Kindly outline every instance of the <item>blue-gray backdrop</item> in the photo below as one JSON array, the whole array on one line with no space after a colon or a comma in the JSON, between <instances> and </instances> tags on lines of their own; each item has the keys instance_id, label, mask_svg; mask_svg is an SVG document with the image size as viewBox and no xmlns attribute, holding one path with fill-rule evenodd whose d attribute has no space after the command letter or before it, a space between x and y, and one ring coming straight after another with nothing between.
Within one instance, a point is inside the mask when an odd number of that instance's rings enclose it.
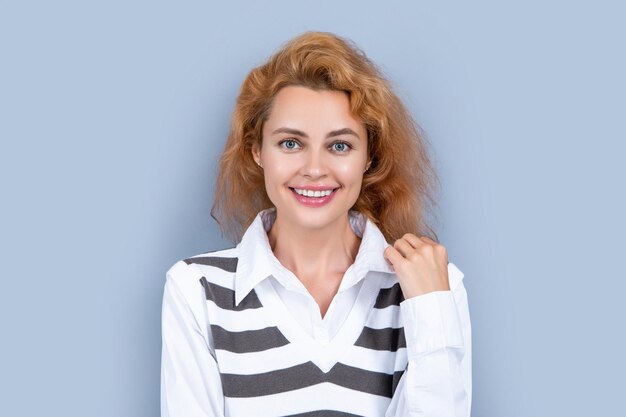
<instances>
[{"instance_id":1,"label":"blue-gray backdrop","mask_svg":"<svg viewBox=\"0 0 626 417\"><path fill-rule=\"evenodd\" d=\"M155 416L159 415L160 313L165 272L177 259L227 245L210 216L216 161L222 148L238 87L249 70L262 62L286 40L306 30L331 31L354 40L384 70L431 140L442 183L437 231L452 260L465 273L473 325L474 396L473 417L604 416L619 414L624 386L624 303L625 167L625 12L617 1L354 1L60 1L1 2L0 9L0 149L2 286L0 292L0 384L2 416Z\"/></svg>"}]
</instances>

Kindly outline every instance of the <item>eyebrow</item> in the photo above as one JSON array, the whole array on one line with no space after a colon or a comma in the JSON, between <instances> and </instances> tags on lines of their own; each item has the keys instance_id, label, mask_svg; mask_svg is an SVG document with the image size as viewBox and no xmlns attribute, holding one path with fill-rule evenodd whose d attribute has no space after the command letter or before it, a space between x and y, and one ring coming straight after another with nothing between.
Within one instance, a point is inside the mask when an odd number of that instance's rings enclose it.
<instances>
[{"instance_id":1,"label":"eyebrow","mask_svg":"<svg viewBox=\"0 0 626 417\"><path fill-rule=\"evenodd\" d=\"M344 128L336 130L329 132L326 136L326 138L343 135L352 135L359 139L360 139L358 135L355 131L350 128ZM308 138L308 135L302 131L286 127L282 127L273 131L272 134L273 135L280 133L284 133L296 135L301 137Z\"/></svg>"}]
</instances>

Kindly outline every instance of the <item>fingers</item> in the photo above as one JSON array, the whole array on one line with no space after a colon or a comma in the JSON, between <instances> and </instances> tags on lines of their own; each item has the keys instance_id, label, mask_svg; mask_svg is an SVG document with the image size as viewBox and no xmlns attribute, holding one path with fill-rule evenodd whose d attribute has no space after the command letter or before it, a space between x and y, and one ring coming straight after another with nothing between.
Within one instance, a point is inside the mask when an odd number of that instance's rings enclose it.
<instances>
[{"instance_id":1,"label":"fingers","mask_svg":"<svg viewBox=\"0 0 626 417\"><path fill-rule=\"evenodd\" d=\"M422 245L426 244L430 244L431 246L435 246L439 245L439 243L432 239L426 236L417 237L417 236L411 233L406 233L402 238L407 240L413 246L417 249L418 248Z\"/></svg>"},{"instance_id":2,"label":"fingers","mask_svg":"<svg viewBox=\"0 0 626 417\"><path fill-rule=\"evenodd\" d=\"M390 245L388 246L387 246L383 253L384 257L388 260L391 265L395 267L399 266L401 263L405 261L405 259L403 255L392 246Z\"/></svg>"},{"instance_id":3,"label":"fingers","mask_svg":"<svg viewBox=\"0 0 626 417\"><path fill-rule=\"evenodd\" d=\"M428 237L424 236L423 235L420 239L429 243L433 245L437 245L439 243L433 240Z\"/></svg>"},{"instance_id":4,"label":"fingers","mask_svg":"<svg viewBox=\"0 0 626 417\"><path fill-rule=\"evenodd\" d=\"M414 252L416 248L404 238L402 238L395 241L393 247L399 252L406 258L408 258L410 254Z\"/></svg>"},{"instance_id":5,"label":"fingers","mask_svg":"<svg viewBox=\"0 0 626 417\"><path fill-rule=\"evenodd\" d=\"M441 246L439 243L425 236L419 237L411 233L407 233L394 242L393 246L387 246L392 248L400 255L404 258L407 259L419 252L425 250L427 250Z\"/></svg>"},{"instance_id":6,"label":"fingers","mask_svg":"<svg viewBox=\"0 0 626 417\"><path fill-rule=\"evenodd\" d=\"M387 248L392 255L389 260L394 264L399 266L401 261L405 261L409 259L417 252L418 248L422 245L426 245L426 243L422 242L418 237L412 234L408 233L399 239L394 242L393 246L388 246Z\"/></svg>"},{"instance_id":7,"label":"fingers","mask_svg":"<svg viewBox=\"0 0 626 417\"><path fill-rule=\"evenodd\" d=\"M411 233L407 233L393 243L393 247L407 259L409 259L416 255L436 252L440 254L440 256L442 251L446 257L447 255L445 247L437 242L425 236L419 237Z\"/></svg>"},{"instance_id":8,"label":"fingers","mask_svg":"<svg viewBox=\"0 0 626 417\"><path fill-rule=\"evenodd\" d=\"M410 233L405 233L407 234L403 235L402 239L408 241L406 242L410 243L413 248L418 249L420 246L425 244L426 243L420 239L424 238L420 238L415 235Z\"/></svg>"}]
</instances>

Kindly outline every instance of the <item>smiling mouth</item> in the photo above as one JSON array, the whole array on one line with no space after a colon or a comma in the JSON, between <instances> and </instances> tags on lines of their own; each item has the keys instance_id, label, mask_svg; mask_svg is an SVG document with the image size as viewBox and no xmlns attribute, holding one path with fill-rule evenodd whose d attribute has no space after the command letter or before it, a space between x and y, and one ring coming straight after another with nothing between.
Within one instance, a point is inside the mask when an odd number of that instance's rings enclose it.
<instances>
[{"instance_id":1,"label":"smiling mouth","mask_svg":"<svg viewBox=\"0 0 626 417\"><path fill-rule=\"evenodd\" d=\"M331 190L331 193L327 195L323 195L318 197L305 195L297 193L295 189L291 187L288 187L293 193L297 195L302 197L313 198L320 198L327 197L330 195L331 195L337 191L340 187L335 188Z\"/></svg>"}]
</instances>

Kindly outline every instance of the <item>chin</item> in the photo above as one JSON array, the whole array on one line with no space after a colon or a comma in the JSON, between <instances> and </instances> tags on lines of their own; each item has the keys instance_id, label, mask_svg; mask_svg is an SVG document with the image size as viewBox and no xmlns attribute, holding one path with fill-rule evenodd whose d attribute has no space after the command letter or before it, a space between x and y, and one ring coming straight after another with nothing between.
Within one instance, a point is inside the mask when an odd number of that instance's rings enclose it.
<instances>
[{"instance_id":1,"label":"chin","mask_svg":"<svg viewBox=\"0 0 626 417\"><path fill-rule=\"evenodd\" d=\"M344 209L333 207L312 208L300 207L295 211L291 211L292 220L305 228L316 229L323 228L336 221L340 218L348 215L348 209Z\"/></svg>"}]
</instances>

